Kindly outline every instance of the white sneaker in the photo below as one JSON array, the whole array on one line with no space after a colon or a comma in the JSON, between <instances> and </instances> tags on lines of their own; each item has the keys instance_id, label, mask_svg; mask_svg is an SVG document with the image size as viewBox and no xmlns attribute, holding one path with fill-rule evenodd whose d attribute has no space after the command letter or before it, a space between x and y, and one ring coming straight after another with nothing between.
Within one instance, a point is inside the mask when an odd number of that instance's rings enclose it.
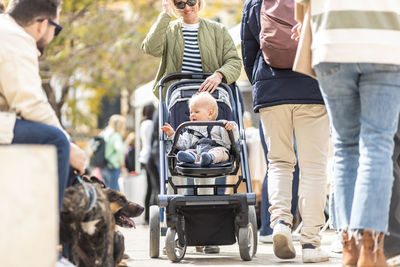
<instances>
[{"instance_id":1,"label":"white sneaker","mask_svg":"<svg viewBox=\"0 0 400 267\"><path fill-rule=\"evenodd\" d=\"M65 258L61 258L56 262L56 266L54 267L76 267L75 265L70 262L66 259Z\"/></svg>"},{"instance_id":2,"label":"white sneaker","mask_svg":"<svg viewBox=\"0 0 400 267\"><path fill-rule=\"evenodd\" d=\"M260 242L265 243L273 243L272 234L268 235L260 235L258 239Z\"/></svg>"},{"instance_id":3,"label":"white sneaker","mask_svg":"<svg viewBox=\"0 0 400 267\"><path fill-rule=\"evenodd\" d=\"M262 243L272 244L273 243L272 234L268 235L259 235L258 240ZM292 240L293 242L298 241L300 241L300 235L295 233L292 233Z\"/></svg>"},{"instance_id":4,"label":"white sneaker","mask_svg":"<svg viewBox=\"0 0 400 267\"><path fill-rule=\"evenodd\" d=\"M317 248L303 248L302 251L302 259L303 263L314 263L328 261L329 259L329 254L323 250L319 247L315 247Z\"/></svg>"},{"instance_id":5,"label":"white sneaker","mask_svg":"<svg viewBox=\"0 0 400 267\"><path fill-rule=\"evenodd\" d=\"M292 241L300 241L300 234L296 233L292 233Z\"/></svg>"},{"instance_id":6,"label":"white sneaker","mask_svg":"<svg viewBox=\"0 0 400 267\"><path fill-rule=\"evenodd\" d=\"M336 233L334 238L331 244L330 248L331 252L336 253L342 253L342 249L343 249L341 237L340 233Z\"/></svg>"},{"instance_id":7,"label":"white sneaker","mask_svg":"<svg viewBox=\"0 0 400 267\"><path fill-rule=\"evenodd\" d=\"M389 267L396 267L400 266L400 255L396 255L398 256L395 256L387 260L387 263Z\"/></svg>"},{"instance_id":8,"label":"white sneaker","mask_svg":"<svg viewBox=\"0 0 400 267\"><path fill-rule=\"evenodd\" d=\"M282 221L280 221L274 226L272 238L273 238L273 248L275 256L276 256L281 259L290 259L295 258L296 254L292 241L291 228Z\"/></svg>"}]
</instances>

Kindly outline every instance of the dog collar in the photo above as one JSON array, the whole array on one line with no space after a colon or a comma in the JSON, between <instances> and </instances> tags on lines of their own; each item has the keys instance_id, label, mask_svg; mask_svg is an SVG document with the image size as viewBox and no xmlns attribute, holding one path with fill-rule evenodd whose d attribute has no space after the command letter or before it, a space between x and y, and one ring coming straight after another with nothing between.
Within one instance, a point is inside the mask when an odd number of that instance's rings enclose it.
<instances>
[{"instance_id":1,"label":"dog collar","mask_svg":"<svg viewBox=\"0 0 400 267\"><path fill-rule=\"evenodd\" d=\"M92 185L84 183L80 176L77 176L77 180L81 183L84 189L86 195L90 201L89 208L88 206L87 212L90 212L94 207L97 200L97 193L95 189ZM90 193L89 191L90 189Z\"/></svg>"}]
</instances>

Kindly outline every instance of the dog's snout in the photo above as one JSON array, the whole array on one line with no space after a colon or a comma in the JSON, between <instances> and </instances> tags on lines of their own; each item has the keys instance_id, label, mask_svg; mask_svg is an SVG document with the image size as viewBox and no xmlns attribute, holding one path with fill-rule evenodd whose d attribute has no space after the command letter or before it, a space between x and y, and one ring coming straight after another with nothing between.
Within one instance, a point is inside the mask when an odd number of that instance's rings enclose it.
<instances>
[{"instance_id":1,"label":"dog's snout","mask_svg":"<svg viewBox=\"0 0 400 267\"><path fill-rule=\"evenodd\" d=\"M138 204L136 204L137 212L138 215L137 216L141 215L143 213L144 209L144 207Z\"/></svg>"}]
</instances>

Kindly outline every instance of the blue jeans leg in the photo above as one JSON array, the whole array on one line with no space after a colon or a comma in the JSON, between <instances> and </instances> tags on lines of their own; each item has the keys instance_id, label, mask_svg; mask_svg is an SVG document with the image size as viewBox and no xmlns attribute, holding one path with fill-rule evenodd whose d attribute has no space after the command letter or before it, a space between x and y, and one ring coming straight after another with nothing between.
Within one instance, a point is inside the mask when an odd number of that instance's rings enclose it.
<instances>
[{"instance_id":1,"label":"blue jeans leg","mask_svg":"<svg viewBox=\"0 0 400 267\"><path fill-rule=\"evenodd\" d=\"M61 210L64 193L67 185L69 169L70 144L64 133L58 128L46 124L24 120L17 119L14 128L14 136L12 144L31 144L54 145L57 151L58 179L59 212ZM47 162L43 162L43 166L45 166Z\"/></svg>"},{"instance_id":2,"label":"blue jeans leg","mask_svg":"<svg viewBox=\"0 0 400 267\"><path fill-rule=\"evenodd\" d=\"M107 187L112 189L115 190L120 191L118 181L120 173L120 168L113 169L115 168L103 167L105 168L101 168L101 173L103 180Z\"/></svg>"},{"instance_id":3,"label":"blue jeans leg","mask_svg":"<svg viewBox=\"0 0 400 267\"><path fill-rule=\"evenodd\" d=\"M335 157L334 175L336 220L339 229L368 229L387 232L390 199L393 180L392 163L391 159L394 145L393 137L397 129L400 106L400 66L364 63L360 64L342 63L323 63L316 66L316 71L331 122Z\"/></svg>"}]
</instances>

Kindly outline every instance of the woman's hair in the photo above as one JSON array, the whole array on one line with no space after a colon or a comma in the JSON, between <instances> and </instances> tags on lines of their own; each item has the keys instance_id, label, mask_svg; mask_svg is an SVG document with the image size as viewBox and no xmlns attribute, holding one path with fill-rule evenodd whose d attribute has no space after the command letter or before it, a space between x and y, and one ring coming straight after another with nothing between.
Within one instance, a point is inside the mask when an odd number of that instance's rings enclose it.
<instances>
[{"instance_id":1,"label":"woman's hair","mask_svg":"<svg viewBox=\"0 0 400 267\"><path fill-rule=\"evenodd\" d=\"M201 92L194 94L188 101L189 108L193 105L201 105L205 106L209 109L212 109L214 112L214 119L215 121L218 116L218 107L216 99L209 93L207 92Z\"/></svg>"},{"instance_id":2,"label":"woman's hair","mask_svg":"<svg viewBox=\"0 0 400 267\"><path fill-rule=\"evenodd\" d=\"M152 120L153 115L155 108L153 104L151 103L152 104L148 104L143 107L142 117L142 121L147 120Z\"/></svg>"},{"instance_id":3,"label":"woman's hair","mask_svg":"<svg viewBox=\"0 0 400 267\"><path fill-rule=\"evenodd\" d=\"M176 8L174 3L176 2L174 1L178 2L183 0L171 0L169 1L171 9L173 14L176 18L180 18L182 16L179 13L178 9ZM199 7L199 11L203 9L206 5L206 4L205 0L197 0L198 2Z\"/></svg>"},{"instance_id":4,"label":"woman's hair","mask_svg":"<svg viewBox=\"0 0 400 267\"><path fill-rule=\"evenodd\" d=\"M122 136L123 136L125 131L126 125L126 118L121 115L115 114L111 116L108 122L108 127L112 128L115 132L117 132Z\"/></svg>"},{"instance_id":5,"label":"woman's hair","mask_svg":"<svg viewBox=\"0 0 400 267\"><path fill-rule=\"evenodd\" d=\"M42 17L45 19L55 19L60 8L61 4L61 0L11 0L8 5L6 12L12 17L20 24L23 26L26 26L34 22L33 20L38 17Z\"/></svg>"}]
</instances>

